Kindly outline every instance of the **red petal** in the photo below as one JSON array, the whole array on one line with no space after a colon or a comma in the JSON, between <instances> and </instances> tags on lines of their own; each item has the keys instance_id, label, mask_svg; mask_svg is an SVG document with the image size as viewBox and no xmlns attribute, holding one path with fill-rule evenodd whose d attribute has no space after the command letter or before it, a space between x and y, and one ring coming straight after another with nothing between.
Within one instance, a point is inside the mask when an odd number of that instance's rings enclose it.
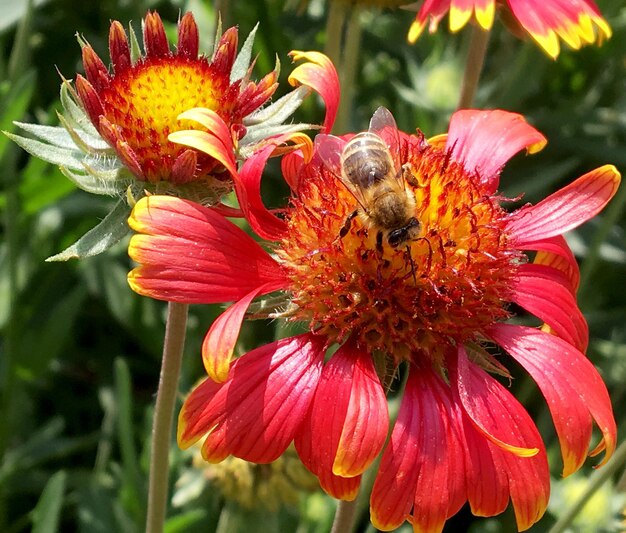
<instances>
[{"instance_id":1,"label":"red petal","mask_svg":"<svg viewBox=\"0 0 626 533\"><path fill-rule=\"evenodd\" d=\"M122 25L117 21L112 21L109 33L109 50L115 75L118 76L126 70L131 67L131 56L127 36Z\"/></svg>"},{"instance_id":2,"label":"red petal","mask_svg":"<svg viewBox=\"0 0 626 533\"><path fill-rule=\"evenodd\" d=\"M339 349L325 366L309 413L296 438L296 448L305 465L319 477L323 488L336 497L345 498L345 494L338 495L330 491L335 477L353 478L359 475L372 463L383 447L387 434L389 420L384 392L376 373L370 354L359 350L349 341Z\"/></svg>"},{"instance_id":3,"label":"red petal","mask_svg":"<svg viewBox=\"0 0 626 533\"><path fill-rule=\"evenodd\" d=\"M479 367L469 361L464 347L460 346L458 352L458 359L450 362L453 373L452 381L465 411L476 428L490 441L508 451L521 457L533 457L538 453L542 445L541 440L529 447L523 441L522 435L518 434L519 424L534 425L523 408L502 386ZM502 416L502 411L511 408L510 403L518 408L520 420L508 419Z\"/></svg>"},{"instance_id":4,"label":"red petal","mask_svg":"<svg viewBox=\"0 0 626 533\"><path fill-rule=\"evenodd\" d=\"M371 502L372 521L378 529L391 530L401 525L412 513L411 521L415 531L437 532L442 530L445 520L458 511L466 499L465 474L465 443L459 430L458 411L453 404L448 386L431 370L424 368L411 368L397 421L382 458L381 465L372 491Z\"/></svg>"},{"instance_id":5,"label":"red petal","mask_svg":"<svg viewBox=\"0 0 626 533\"><path fill-rule=\"evenodd\" d=\"M584 223L600 212L610 200L616 192L620 182L620 174L613 165L604 165L582 176L572 183L535 205L524 207L513 213L507 227L507 231L515 241L526 243L560 235Z\"/></svg>"},{"instance_id":6,"label":"red petal","mask_svg":"<svg viewBox=\"0 0 626 533\"><path fill-rule=\"evenodd\" d=\"M563 236L556 236L543 240L525 243L516 243L517 247L523 250L538 250L533 263L546 265L562 272L568 278L569 282L568 286L574 295L577 291L580 280L580 273L578 264L571 250Z\"/></svg>"},{"instance_id":7,"label":"red petal","mask_svg":"<svg viewBox=\"0 0 626 533\"><path fill-rule=\"evenodd\" d=\"M166 34L161 18L157 12L148 12L144 19L143 30L144 45L146 52L146 57L153 57L155 58L167 56L170 52Z\"/></svg>"},{"instance_id":8,"label":"red petal","mask_svg":"<svg viewBox=\"0 0 626 533\"><path fill-rule=\"evenodd\" d=\"M86 77L89 82L95 89L96 93L109 86L110 82L110 78L108 70L106 66L100 58L95 52L91 46L87 45L82 48L82 59L85 70Z\"/></svg>"},{"instance_id":9,"label":"red petal","mask_svg":"<svg viewBox=\"0 0 626 533\"><path fill-rule=\"evenodd\" d=\"M199 39L198 28L192 13L188 12L183 16L178 25L178 43L177 56L184 57L190 59L195 59L198 57L199 49Z\"/></svg>"},{"instance_id":10,"label":"red petal","mask_svg":"<svg viewBox=\"0 0 626 533\"><path fill-rule=\"evenodd\" d=\"M129 220L129 224L135 231L145 233L131 237L128 254L141 265L130 272L128 276L129 283L136 292L159 299L190 303L210 303L236 301L265 284L268 292L285 287L287 283L281 268L253 239L242 230L211 210L187 200L164 196L143 197L136 205Z\"/></svg>"},{"instance_id":11,"label":"red petal","mask_svg":"<svg viewBox=\"0 0 626 533\"><path fill-rule=\"evenodd\" d=\"M472 513L477 516L494 516L503 512L507 507L509 500L509 483L507 470L504 466L500 453L501 449L487 440L483 436L465 416L461 416L459 425L466 442L466 469L467 497Z\"/></svg>"},{"instance_id":12,"label":"red petal","mask_svg":"<svg viewBox=\"0 0 626 533\"><path fill-rule=\"evenodd\" d=\"M244 316L251 302L257 295L267 293L267 286L263 285L254 290L224 311L213 323L205 337L202 346L202 357L205 368L210 378L217 382L225 382L228 376L231 361Z\"/></svg>"},{"instance_id":13,"label":"red petal","mask_svg":"<svg viewBox=\"0 0 626 533\"><path fill-rule=\"evenodd\" d=\"M533 2L526 0L508 0L509 5L512 12L521 25L551 57L556 58L559 53L559 37L575 50L586 44L593 43L596 39L600 42L611 35L611 29L592 0L570 0L566 2ZM594 25L598 27L597 37Z\"/></svg>"},{"instance_id":14,"label":"red petal","mask_svg":"<svg viewBox=\"0 0 626 533\"><path fill-rule=\"evenodd\" d=\"M281 172L285 180L293 191L297 191L299 186L299 178L300 172L304 164L304 157L301 151L299 150L286 154L281 160Z\"/></svg>"},{"instance_id":15,"label":"red petal","mask_svg":"<svg viewBox=\"0 0 626 533\"><path fill-rule=\"evenodd\" d=\"M414 43L420 35L425 27L428 19L431 18L429 29L430 33L435 32L439 22L448 11L450 8L451 0L425 0L412 25L409 31L408 37L409 43Z\"/></svg>"},{"instance_id":16,"label":"red petal","mask_svg":"<svg viewBox=\"0 0 626 533\"><path fill-rule=\"evenodd\" d=\"M93 85L89 81L79 74L78 73L76 81L76 89L82 104L92 123L100 130L100 118L104 113L102 103ZM105 138L110 144L115 145L115 141Z\"/></svg>"},{"instance_id":17,"label":"red petal","mask_svg":"<svg viewBox=\"0 0 626 533\"><path fill-rule=\"evenodd\" d=\"M193 130L183 130L171 133L167 138L172 142L194 148L212 157L221 163L230 173L233 179L237 179L237 171L232 137L229 127L215 111L205 108L195 108L179 114L178 120L193 120L205 127L207 131Z\"/></svg>"},{"instance_id":18,"label":"red petal","mask_svg":"<svg viewBox=\"0 0 626 533\"><path fill-rule=\"evenodd\" d=\"M322 131L327 133L331 131L333 125L336 118L340 95L340 88L339 79L335 68L332 62L328 57L321 53L312 51L308 52L296 51L291 51L289 54L295 62L303 58L309 61L296 67L288 78L289 83L293 86L301 84L308 86L320 94L326 106L326 115L324 121L324 127Z\"/></svg>"},{"instance_id":19,"label":"red petal","mask_svg":"<svg viewBox=\"0 0 626 533\"><path fill-rule=\"evenodd\" d=\"M544 445L534 424L523 407L506 389L483 370L468 360L464 347L459 347L457 361L450 359L451 382L465 413L468 414L474 428L490 441L489 448L496 470L504 469L508 479L508 486L519 530L527 529L541 517L545 511L549 496L549 473ZM516 445L504 444L508 442L516 442Z\"/></svg>"},{"instance_id":20,"label":"red petal","mask_svg":"<svg viewBox=\"0 0 626 533\"><path fill-rule=\"evenodd\" d=\"M283 339L251 351L234 362L227 383L217 385L208 378L187 398L179 416L178 440L181 447L185 449L209 432L202 449L204 458L211 462L218 462L231 455L256 463L266 463L277 459L292 442L295 432L308 410L321 373L325 349L322 340L309 334Z\"/></svg>"},{"instance_id":21,"label":"red petal","mask_svg":"<svg viewBox=\"0 0 626 533\"><path fill-rule=\"evenodd\" d=\"M511 157L525 147L530 154L539 151L547 142L544 136L526 122L521 115L500 110L483 111L475 110L461 110L454 113L451 119L445 148L451 150L453 159L463 165L467 171L476 175L480 183L485 185L487 194L492 194L498 187L499 175L504 165Z\"/></svg>"},{"instance_id":22,"label":"red petal","mask_svg":"<svg viewBox=\"0 0 626 533\"><path fill-rule=\"evenodd\" d=\"M585 319L577 305L576 300L570 289L568 279L559 271L547 266L535 264L520 265L517 273L512 295L512 301L547 323L554 331L558 335L581 351L585 351L588 343L588 327Z\"/></svg>"},{"instance_id":23,"label":"red petal","mask_svg":"<svg viewBox=\"0 0 626 533\"><path fill-rule=\"evenodd\" d=\"M231 27L225 31L220 40L211 63L214 68L219 72L230 74L233 65L237 54L238 38L238 32L237 27Z\"/></svg>"},{"instance_id":24,"label":"red petal","mask_svg":"<svg viewBox=\"0 0 626 533\"><path fill-rule=\"evenodd\" d=\"M287 229L286 223L274 215L264 206L260 192L260 182L267 160L276 147L274 143L262 148L246 160L239 174L239 179L235 181L235 187L241 207L252 229L262 238L275 241L280 239Z\"/></svg>"},{"instance_id":25,"label":"red petal","mask_svg":"<svg viewBox=\"0 0 626 533\"><path fill-rule=\"evenodd\" d=\"M568 475L580 468L586 456L591 436L591 422L589 414L594 418L604 438L596 450L606 449L605 457L600 465L605 464L615 450L616 436L616 427L609 397L606 387L596 369L584 355L562 339L528 327L500 324L489 330L490 337L501 346L524 367L537 383L548 403L560 441L564 464L563 475Z\"/></svg>"}]
</instances>

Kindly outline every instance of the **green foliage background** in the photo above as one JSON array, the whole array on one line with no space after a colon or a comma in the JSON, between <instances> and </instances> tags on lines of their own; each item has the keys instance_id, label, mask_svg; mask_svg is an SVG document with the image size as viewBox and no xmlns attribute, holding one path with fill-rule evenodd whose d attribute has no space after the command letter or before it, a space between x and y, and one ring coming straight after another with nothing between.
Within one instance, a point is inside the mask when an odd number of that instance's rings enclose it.
<instances>
[{"instance_id":1,"label":"green foliage background","mask_svg":"<svg viewBox=\"0 0 626 533\"><path fill-rule=\"evenodd\" d=\"M77 189L54 167L26 155L0 135L0 207L3 237L0 255L0 531L11 533L27 531L141 532L145 510L147 462L151 410L158 380L165 314L163 304L136 296L125 284L130 263L124 243L105 254L79 262L47 263L43 260L65 248L103 218L115 200L91 196ZM542 153L529 157L518 156L504 171L501 188L511 198L524 192L524 201L537 201L591 169L608 162L626 170L626 7L618 0L597 1L615 33L602 47L591 46L577 52L565 49L556 62L548 58L533 43L517 40L498 23L491 37L487 61L476 101L477 107L500 108L523 113L550 141ZM57 125L59 71L69 78L82 71L77 31L106 59L109 20L132 21L136 30L147 9L158 9L173 39L178 14L192 9L200 27L204 51L212 42L217 7L207 1L106 0L98 3L55 0L34 2L0 1L0 130L13 131L13 120ZM428 135L444 132L457 100L469 30L450 36L445 21L436 35L425 35L412 47L404 39L414 15L404 10L363 11L361 48L353 105L349 112L349 130L364 130L375 107L388 106L405 132L419 128ZM567 237L582 264L581 306L590 324L591 342L588 355L600 370L610 390L619 428L626 422L626 274L624 188L604 213ZM184 497L169 510L167 532L329 531L335 502L321 494L303 495L299 506L287 506L277 513L262 509L244 511L209 485L202 494ZM325 6L323 0L313 0L306 6L275 0L223 2L222 15L226 27L237 23L243 37L260 21L256 42L258 77L272 69L277 55L283 65L280 92L288 91L289 50L322 50L325 42ZM511 387L533 415L547 443L554 480L550 512L530 531L543 533L570 504L579 485L560 478L561 460L549 414L534 385L520 374ZM591 510L583 511L575 531L618 531L625 487L618 474L600 490ZM220 307L192 306L181 387L182 394L201 376L200 347L202 337ZM492 519L475 519L465 510L448 524L446 531L505 532L515 528L511 511ZM273 323L246 324L238 348L239 353L284 333ZM187 454L172 451L173 481L194 471ZM270 202L280 206L286 193L277 176L270 176L264 186ZM311 98L300 112L299 120L319 122L324 110ZM358 531L373 531L364 507ZM592 469L587 466L578 478L582 484Z\"/></svg>"}]
</instances>

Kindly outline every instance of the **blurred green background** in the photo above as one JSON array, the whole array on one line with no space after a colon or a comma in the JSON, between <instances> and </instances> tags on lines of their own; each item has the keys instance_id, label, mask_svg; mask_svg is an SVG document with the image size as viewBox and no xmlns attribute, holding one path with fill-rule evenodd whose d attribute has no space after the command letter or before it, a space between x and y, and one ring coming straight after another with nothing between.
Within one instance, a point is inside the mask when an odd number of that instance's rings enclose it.
<instances>
[{"instance_id":1,"label":"blurred green background","mask_svg":"<svg viewBox=\"0 0 626 533\"><path fill-rule=\"evenodd\" d=\"M70 245L105 216L115 200L78 191L54 166L31 158L0 134L0 207L3 237L0 252L0 532L36 531L133 532L143 530L151 410L158 380L165 313L164 304L139 297L130 291L125 280L130 266L125 241L105 254L78 262L47 263L43 260ZM549 144L539 155L516 157L503 172L502 191L511 198L524 193L524 201L537 201L596 166L612 162L623 172L626 168L626 9L621 1L597 0L615 35L601 47L591 46L576 52L565 48L556 62L548 58L532 43L518 40L496 23L475 106L518 111L548 137ZM105 0L100 2L48 1L0 0L0 130L14 131L13 120L57 125L60 72L68 79L83 71L76 31L86 38L106 62L109 21L133 22L135 30L148 9L158 9L173 40L179 13L192 10L200 27L202 48L208 51L213 39L217 7L210 2ZM423 35L414 47L405 43L413 12L375 8L360 13L361 41L352 106L346 112L348 130L364 130L374 109L383 104L393 112L401 129L412 132L418 127L428 135L444 132L457 100L470 30L450 36L445 19L436 35ZM583 268L580 305L590 324L591 341L588 353L609 386L619 428L626 422L626 271L624 193L620 193L602 214L567 237ZM260 505L248 510L228 497L191 462L190 455L173 448L171 460L175 499L168 513L167 532L296 531L300 533L329 531L335 503L319 493L302 494L298 502L285 505L277 512ZM288 50L324 50L327 7L324 1L226 0L221 7L224 26L239 25L241 40L260 21L255 47L258 78L273 68L276 55L282 62L280 94L289 90L286 78L291 69ZM548 448L554 482L549 512L531 531L545 532L571 503L591 473L593 460L572 480L560 480L561 459L549 413L534 384L520 374L511 387L535 418ZM582 511L574 531L620 531L626 489L617 476L606 484L593 500L593 509ZM186 392L201 375L200 346L204 332L221 307L192 306L180 392ZM446 526L446 531L507 532L515 529L511 510L494 519L476 519L465 509ZM238 353L285 333L275 323L257 322L244 325ZM275 174L263 183L271 202L281 205L287 192ZM320 122L324 110L317 100L310 98L299 112L298 120ZM358 531L374 531L363 506Z\"/></svg>"}]
</instances>

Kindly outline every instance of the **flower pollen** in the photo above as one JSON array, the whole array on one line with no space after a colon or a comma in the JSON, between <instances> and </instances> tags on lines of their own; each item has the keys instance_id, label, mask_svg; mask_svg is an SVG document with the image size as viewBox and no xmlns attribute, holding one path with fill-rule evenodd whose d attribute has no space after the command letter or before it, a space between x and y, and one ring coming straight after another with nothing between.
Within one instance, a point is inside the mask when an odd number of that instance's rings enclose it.
<instances>
[{"instance_id":1,"label":"flower pollen","mask_svg":"<svg viewBox=\"0 0 626 533\"><path fill-rule=\"evenodd\" d=\"M509 316L504 304L509 299L511 281L523 256L508 247L503 227L506 213L494 198L481 189L477 176L472 176L443 149L428 145L420 138L412 137L407 142L409 148L401 159L411 171L405 173L406 186L416 199L415 217L421 224L421 236L407 244L392 248L383 234L381 250L379 232L362 216L352 218L349 230L342 230L358 204L339 178L326 169L310 172L299 191L289 223L289 234L283 241L280 253L291 276L294 309L286 312L292 319L310 321L312 330L339 342L354 334L360 347L371 352L380 351L394 358L396 363L418 356L429 357L432 364L441 365L446 350L479 338L484 328Z\"/></svg>"}]
</instances>

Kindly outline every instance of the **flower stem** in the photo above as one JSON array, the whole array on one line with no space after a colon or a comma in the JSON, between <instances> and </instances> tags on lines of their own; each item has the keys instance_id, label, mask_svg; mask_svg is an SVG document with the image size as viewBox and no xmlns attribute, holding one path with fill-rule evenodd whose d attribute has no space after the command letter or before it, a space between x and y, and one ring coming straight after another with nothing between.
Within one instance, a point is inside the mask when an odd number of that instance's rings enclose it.
<instances>
[{"instance_id":1,"label":"flower stem","mask_svg":"<svg viewBox=\"0 0 626 533\"><path fill-rule=\"evenodd\" d=\"M156 401L153 424L147 514L146 533L162 533L165 519L167 503L169 468L169 451L171 438L174 410L185 339L188 305L170 302L168 308L162 363Z\"/></svg>"},{"instance_id":2,"label":"flower stem","mask_svg":"<svg viewBox=\"0 0 626 533\"><path fill-rule=\"evenodd\" d=\"M325 53L335 65L340 65L341 48L341 44L343 32L343 28L346 16L346 7L343 2L335 1L329 3L329 9L326 26L326 40L324 50Z\"/></svg>"},{"instance_id":3,"label":"flower stem","mask_svg":"<svg viewBox=\"0 0 626 533\"><path fill-rule=\"evenodd\" d=\"M477 26L473 26L464 72L461 89L461 93L458 105L458 109L468 108L472 107L474 98L485 59L490 32L483 29Z\"/></svg>"},{"instance_id":4,"label":"flower stem","mask_svg":"<svg viewBox=\"0 0 626 533\"><path fill-rule=\"evenodd\" d=\"M362 31L361 18L361 10L358 5L354 5L351 10L347 23L342 57L339 70L341 78L341 91L340 104L336 121L333 130L337 133L341 134L346 132L350 127L350 118L352 110L358 69L360 52Z\"/></svg>"},{"instance_id":5,"label":"flower stem","mask_svg":"<svg viewBox=\"0 0 626 533\"><path fill-rule=\"evenodd\" d=\"M594 472L590 477L586 489L572 505L561 516L549 531L549 533L561 533L570 527L575 519L599 488L619 470L621 469L626 461L626 440L617 449L610 461L602 468Z\"/></svg>"},{"instance_id":6,"label":"flower stem","mask_svg":"<svg viewBox=\"0 0 626 533\"><path fill-rule=\"evenodd\" d=\"M356 516L357 505L358 497L351 501L340 500L338 503L333 524L331 529L331 533L350 533L354 528L354 524Z\"/></svg>"}]
</instances>

